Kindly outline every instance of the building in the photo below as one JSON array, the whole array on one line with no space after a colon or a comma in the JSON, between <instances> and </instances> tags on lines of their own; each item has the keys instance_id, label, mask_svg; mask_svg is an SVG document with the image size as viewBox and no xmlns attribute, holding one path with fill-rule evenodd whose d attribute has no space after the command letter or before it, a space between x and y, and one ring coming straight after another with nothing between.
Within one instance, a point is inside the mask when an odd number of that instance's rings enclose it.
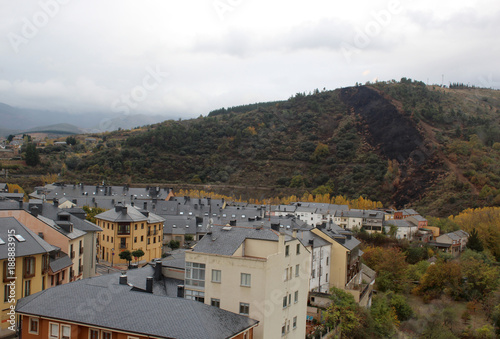
<instances>
[{"instance_id":1,"label":"building","mask_svg":"<svg viewBox=\"0 0 500 339\"><path fill-rule=\"evenodd\" d=\"M70 257L72 264L69 268L69 281L82 279L85 265L84 260L84 249L85 245L84 241L86 232L76 229L71 221L63 220L55 221L37 214L36 216L29 213L23 209L10 209L6 210L1 208L7 208L3 203L0 209L0 217L13 217L51 245L58 248Z\"/></svg>"},{"instance_id":2,"label":"building","mask_svg":"<svg viewBox=\"0 0 500 339\"><path fill-rule=\"evenodd\" d=\"M17 320L14 315L11 323L9 313L12 306L16 306L16 302L21 298L43 290L49 287L49 253L55 250L55 248L39 237L27 227L11 216L4 218L0 218L0 263L2 278L1 302L2 306L0 333L1 337L15 334L15 331L9 330L10 326L17 324Z\"/></svg>"},{"instance_id":3,"label":"building","mask_svg":"<svg viewBox=\"0 0 500 339\"><path fill-rule=\"evenodd\" d=\"M418 225L413 223L408 219L394 219L392 220L384 221L383 224L386 234L392 235L391 232L391 227L395 232L394 237L397 239L402 239L413 240L419 229Z\"/></svg>"},{"instance_id":4,"label":"building","mask_svg":"<svg viewBox=\"0 0 500 339\"><path fill-rule=\"evenodd\" d=\"M451 254L456 257L462 252L466 249L466 245L469 237L468 233L462 230L452 232L441 235L436 238L434 243L429 243L432 245L442 250Z\"/></svg>"},{"instance_id":5,"label":"building","mask_svg":"<svg viewBox=\"0 0 500 339\"><path fill-rule=\"evenodd\" d=\"M330 288L335 287L351 293L360 305L367 306L371 305L373 287L375 279L375 275L370 273L366 274L363 271L360 259L362 254L360 247L360 241L353 237L351 232L340 227L333 223L321 226L311 230L312 233L320 237L331 244L329 282Z\"/></svg>"},{"instance_id":6,"label":"building","mask_svg":"<svg viewBox=\"0 0 500 339\"><path fill-rule=\"evenodd\" d=\"M311 274L309 286L310 292L329 293L330 287L330 267L331 261L330 256L332 251L330 242L323 239L309 230L297 232L297 238L302 242L304 246L308 248L311 253Z\"/></svg>"},{"instance_id":7,"label":"building","mask_svg":"<svg viewBox=\"0 0 500 339\"><path fill-rule=\"evenodd\" d=\"M190 250L185 252L185 298L195 300L258 320L259 324L254 331L254 338L305 338L307 302L310 272L310 253L297 238L296 234L279 232L261 227L213 226L205 236Z\"/></svg>"},{"instance_id":8,"label":"building","mask_svg":"<svg viewBox=\"0 0 500 339\"><path fill-rule=\"evenodd\" d=\"M150 261L156 258L160 258L162 254L163 232L163 223L165 219L153 213L128 205L116 204L115 208L99 214L95 216L97 225L103 229L99 242L100 250L99 259L114 263L127 263L125 259L120 259L118 254L123 251L128 250L132 252L139 249L143 250L145 254L140 260Z\"/></svg>"},{"instance_id":9,"label":"building","mask_svg":"<svg viewBox=\"0 0 500 339\"><path fill-rule=\"evenodd\" d=\"M68 339L135 339L164 338L191 339L196 338L217 339L221 338L252 339L254 328L258 324L256 320L197 302L184 299L156 295L149 291L144 291L128 284L126 276L122 276L111 281L97 277L55 287L24 298L18 302L16 312L22 316L21 335L23 339L57 338Z\"/></svg>"}]
</instances>

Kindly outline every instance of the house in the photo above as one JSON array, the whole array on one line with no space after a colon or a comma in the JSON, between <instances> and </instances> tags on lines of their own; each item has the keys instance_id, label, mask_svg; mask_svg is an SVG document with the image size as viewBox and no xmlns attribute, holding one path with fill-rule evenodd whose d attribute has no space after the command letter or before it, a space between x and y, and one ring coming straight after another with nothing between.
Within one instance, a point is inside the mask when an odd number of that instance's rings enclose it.
<instances>
[{"instance_id":1,"label":"house","mask_svg":"<svg viewBox=\"0 0 500 339\"><path fill-rule=\"evenodd\" d=\"M37 214L33 215L22 209L22 203L18 203L19 209L14 209L11 207L6 206L2 203L0 207L0 217L13 217L32 231L49 244L58 248L63 252L70 256L72 263L69 269L68 277L70 281L78 280L83 278L84 266L84 237L87 232L77 229L70 221L64 220L53 220Z\"/></svg>"},{"instance_id":2,"label":"house","mask_svg":"<svg viewBox=\"0 0 500 339\"><path fill-rule=\"evenodd\" d=\"M128 250L132 252L139 249L143 250L145 254L142 260L150 261L156 258L160 258L162 254L163 234L163 222L166 220L157 215L130 205L117 204L114 209L106 211L95 216L97 225L103 229L99 242L100 249L99 258L112 263L127 263L125 259L120 259L118 254L123 251Z\"/></svg>"},{"instance_id":3,"label":"house","mask_svg":"<svg viewBox=\"0 0 500 339\"><path fill-rule=\"evenodd\" d=\"M380 211L370 210L365 210L353 209L348 211L344 210L336 211L334 217L334 222L339 226L344 229L350 230L363 228L369 233L378 233L382 232L382 226L384 218L384 213Z\"/></svg>"},{"instance_id":4,"label":"house","mask_svg":"<svg viewBox=\"0 0 500 339\"><path fill-rule=\"evenodd\" d=\"M414 236L415 236L419 229L418 225L413 223L408 219L394 219L392 220L384 221L383 224L386 234L392 235L391 232L395 226L395 232L394 237L397 239L401 239L414 240Z\"/></svg>"},{"instance_id":5,"label":"house","mask_svg":"<svg viewBox=\"0 0 500 339\"><path fill-rule=\"evenodd\" d=\"M375 276L370 276L370 279L366 280L366 275L363 274L362 266L360 260L362 253L360 249L360 241L353 237L351 232L342 228L334 223L329 223L313 229L310 231L331 244L329 282L329 288L335 287L346 291L353 295L356 301L363 306L369 306L371 303L373 287Z\"/></svg>"},{"instance_id":6,"label":"house","mask_svg":"<svg viewBox=\"0 0 500 339\"><path fill-rule=\"evenodd\" d=\"M2 310L0 328L0 337L4 337L15 333L15 331L9 330L10 326L17 324L17 320L14 314L12 318L9 312L12 307L16 306L16 302L21 298L43 290L49 287L49 253L55 250L55 248L42 239L27 227L13 217L0 218L0 264L2 277L1 279L3 287L1 291L2 295Z\"/></svg>"},{"instance_id":7,"label":"house","mask_svg":"<svg viewBox=\"0 0 500 339\"><path fill-rule=\"evenodd\" d=\"M198 338L217 339L222 338L249 339L253 338L254 329L259 322L248 317L232 313L216 307L180 298L156 295L149 289L145 291L129 284L126 276L114 277L114 282L99 277L87 279L45 290L21 299L18 303L16 311L22 317L21 328L22 339L54 338L89 339L128 339L166 338L189 339ZM152 277L146 283L147 287L152 287Z\"/></svg>"},{"instance_id":8,"label":"house","mask_svg":"<svg viewBox=\"0 0 500 339\"><path fill-rule=\"evenodd\" d=\"M404 219L410 216L415 216L419 215L419 213L412 209L405 209L401 210L398 210L394 212L394 219Z\"/></svg>"},{"instance_id":9,"label":"house","mask_svg":"<svg viewBox=\"0 0 500 339\"><path fill-rule=\"evenodd\" d=\"M309 230L297 231L297 237L301 242L311 253L311 274L309 286L310 292L328 293L330 288L330 265L331 261L330 256L332 251L331 248L331 243L323 239Z\"/></svg>"},{"instance_id":10,"label":"house","mask_svg":"<svg viewBox=\"0 0 500 339\"><path fill-rule=\"evenodd\" d=\"M207 234L192 249L185 252L185 298L211 305L258 320L259 324L254 331L254 338L272 339L282 337L304 339L306 331L306 321L307 301L310 273L310 253L297 238L296 233L277 232L259 225L255 227L221 226L212 226Z\"/></svg>"},{"instance_id":11,"label":"house","mask_svg":"<svg viewBox=\"0 0 500 339\"><path fill-rule=\"evenodd\" d=\"M462 230L457 230L459 231L450 232L439 236L435 239L435 243L430 244L449 253L456 257L465 250L469 235L468 233Z\"/></svg>"},{"instance_id":12,"label":"house","mask_svg":"<svg viewBox=\"0 0 500 339\"><path fill-rule=\"evenodd\" d=\"M405 218L405 220L409 221L418 226L418 228L424 228L428 227L428 220L423 217L419 215L413 215Z\"/></svg>"}]
</instances>

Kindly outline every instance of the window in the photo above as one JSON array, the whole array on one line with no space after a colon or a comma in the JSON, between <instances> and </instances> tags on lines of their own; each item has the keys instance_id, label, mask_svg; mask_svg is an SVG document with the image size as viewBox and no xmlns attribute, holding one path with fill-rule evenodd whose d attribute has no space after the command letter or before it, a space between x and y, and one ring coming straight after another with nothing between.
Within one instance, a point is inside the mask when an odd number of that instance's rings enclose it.
<instances>
[{"instance_id":1,"label":"window","mask_svg":"<svg viewBox=\"0 0 500 339\"><path fill-rule=\"evenodd\" d=\"M9 298L10 289L10 285L6 284L4 284L4 302L8 302Z\"/></svg>"},{"instance_id":2,"label":"window","mask_svg":"<svg viewBox=\"0 0 500 339\"><path fill-rule=\"evenodd\" d=\"M297 317L296 315L293 319L293 329L296 329L297 325Z\"/></svg>"},{"instance_id":3,"label":"window","mask_svg":"<svg viewBox=\"0 0 500 339\"><path fill-rule=\"evenodd\" d=\"M109 236L107 236L107 240L109 243Z\"/></svg>"},{"instance_id":4,"label":"window","mask_svg":"<svg viewBox=\"0 0 500 339\"><path fill-rule=\"evenodd\" d=\"M298 291L299 290L295 291L294 296L294 303L297 303L298 301Z\"/></svg>"},{"instance_id":5,"label":"window","mask_svg":"<svg viewBox=\"0 0 500 339\"><path fill-rule=\"evenodd\" d=\"M70 339L71 337L71 326L69 325L61 325L61 329L62 339Z\"/></svg>"},{"instance_id":6,"label":"window","mask_svg":"<svg viewBox=\"0 0 500 339\"><path fill-rule=\"evenodd\" d=\"M203 303L205 295L204 292L191 290L185 290L185 299L191 300L198 301Z\"/></svg>"},{"instance_id":7,"label":"window","mask_svg":"<svg viewBox=\"0 0 500 339\"><path fill-rule=\"evenodd\" d=\"M58 338L59 338L59 325L56 323L49 323L49 338L53 339Z\"/></svg>"},{"instance_id":8,"label":"window","mask_svg":"<svg viewBox=\"0 0 500 339\"><path fill-rule=\"evenodd\" d=\"M29 332L30 334L34 334L38 335L39 333L39 318L36 318L30 317L29 328Z\"/></svg>"},{"instance_id":9,"label":"window","mask_svg":"<svg viewBox=\"0 0 500 339\"><path fill-rule=\"evenodd\" d=\"M297 255L300 254L300 243L296 245L296 253Z\"/></svg>"},{"instance_id":10,"label":"window","mask_svg":"<svg viewBox=\"0 0 500 339\"><path fill-rule=\"evenodd\" d=\"M286 333L286 324L283 324L281 331L281 335L284 336Z\"/></svg>"},{"instance_id":11,"label":"window","mask_svg":"<svg viewBox=\"0 0 500 339\"><path fill-rule=\"evenodd\" d=\"M295 276L297 277L299 276L300 266L298 263L295 267Z\"/></svg>"},{"instance_id":12,"label":"window","mask_svg":"<svg viewBox=\"0 0 500 339\"><path fill-rule=\"evenodd\" d=\"M292 302L291 298L292 296L290 293L288 296L288 305L291 305L291 300Z\"/></svg>"},{"instance_id":13,"label":"window","mask_svg":"<svg viewBox=\"0 0 500 339\"><path fill-rule=\"evenodd\" d=\"M143 240L144 236L141 236L141 243Z\"/></svg>"},{"instance_id":14,"label":"window","mask_svg":"<svg viewBox=\"0 0 500 339\"><path fill-rule=\"evenodd\" d=\"M102 339L112 339L112 334L111 332L103 331L102 332Z\"/></svg>"},{"instance_id":15,"label":"window","mask_svg":"<svg viewBox=\"0 0 500 339\"><path fill-rule=\"evenodd\" d=\"M35 274L35 258L33 257L28 257L24 258L24 278L29 278L34 276Z\"/></svg>"},{"instance_id":16,"label":"window","mask_svg":"<svg viewBox=\"0 0 500 339\"><path fill-rule=\"evenodd\" d=\"M220 299L218 299L212 298L211 301L211 306L214 306L220 308Z\"/></svg>"},{"instance_id":17,"label":"window","mask_svg":"<svg viewBox=\"0 0 500 339\"><path fill-rule=\"evenodd\" d=\"M144 229L144 223L141 223L141 229Z\"/></svg>"},{"instance_id":18,"label":"window","mask_svg":"<svg viewBox=\"0 0 500 339\"><path fill-rule=\"evenodd\" d=\"M137 241L137 237L134 237L134 243L138 242Z\"/></svg>"},{"instance_id":19,"label":"window","mask_svg":"<svg viewBox=\"0 0 500 339\"><path fill-rule=\"evenodd\" d=\"M212 282L220 283L221 281L221 270L217 270L213 269L212 272Z\"/></svg>"},{"instance_id":20,"label":"window","mask_svg":"<svg viewBox=\"0 0 500 339\"><path fill-rule=\"evenodd\" d=\"M9 282L11 277L15 277L15 266L8 266L8 260L5 260L3 264L3 281L5 282Z\"/></svg>"},{"instance_id":21,"label":"window","mask_svg":"<svg viewBox=\"0 0 500 339\"><path fill-rule=\"evenodd\" d=\"M289 256L289 247L291 246L287 245L286 244L285 251L285 256Z\"/></svg>"},{"instance_id":22,"label":"window","mask_svg":"<svg viewBox=\"0 0 500 339\"><path fill-rule=\"evenodd\" d=\"M90 329L89 334L89 339L99 339L99 330L95 329Z\"/></svg>"},{"instance_id":23,"label":"window","mask_svg":"<svg viewBox=\"0 0 500 339\"><path fill-rule=\"evenodd\" d=\"M283 297L283 308L286 308L288 304L287 301L288 299L286 295Z\"/></svg>"},{"instance_id":24,"label":"window","mask_svg":"<svg viewBox=\"0 0 500 339\"><path fill-rule=\"evenodd\" d=\"M326 264L328 267L329 263L329 257L327 257L326 260Z\"/></svg>"},{"instance_id":25,"label":"window","mask_svg":"<svg viewBox=\"0 0 500 339\"><path fill-rule=\"evenodd\" d=\"M137 230L137 223L134 228L134 230Z\"/></svg>"},{"instance_id":26,"label":"window","mask_svg":"<svg viewBox=\"0 0 500 339\"><path fill-rule=\"evenodd\" d=\"M326 282L328 282L328 272L326 275Z\"/></svg>"},{"instance_id":27,"label":"window","mask_svg":"<svg viewBox=\"0 0 500 339\"><path fill-rule=\"evenodd\" d=\"M185 285L194 287L203 288L205 287L205 264L189 262L186 262L185 267L186 267L185 274Z\"/></svg>"},{"instance_id":28,"label":"window","mask_svg":"<svg viewBox=\"0 0 500 339\"><path fill-rule=\"evenodd\" d=\"M118 230L117 234L120 235L130 235L130 224L119 224L118 226Z\"/></svg>"},{"instance_id":29,"label":"window","mask_svg":"<svg viewBox=\"0 0 500 339\"><path fill-rule=\"evenodd\" d=\"M24 295L25 297L30 295L31 293L31 280L26 280L24 286L24 293L25 291Z\"/></svg>"},{"instance_id":30,"label":"window","mask_svg":"<svg viewBox=\"0 0 500 339\"><path fill-rule=\"evenodd\" d=\"M251 287L251 274L245 273L241 273L241 286Z\"/></svg>"},{"instance_id":31,"label":"window","mask_svg":"<svg viewBox=\"0 0 500 339\"><path fill-rule=\"evenodd\" d=\"M315 278L315 269L313 269L312 272L312 278Z\"/></svg>"},{"instance_id":32,"label":"window","mask_svg":"<svg viewBox=\"0 0 500 339\"><path fill-rule=\"evenodd\" d=\"M239 312L239 314L244 315L249 315L249 304L247 303L240 303Z\"/></svg>"},{"instance_id":33,"label":"window","mask_svg":"<svg viewBox=\"0 0 500 339\"><path fill-rule=\"evenodd\" d=\"M147 243L149 246L150 242L150 238L147 239Z\"/></svg>"}]
</instances>

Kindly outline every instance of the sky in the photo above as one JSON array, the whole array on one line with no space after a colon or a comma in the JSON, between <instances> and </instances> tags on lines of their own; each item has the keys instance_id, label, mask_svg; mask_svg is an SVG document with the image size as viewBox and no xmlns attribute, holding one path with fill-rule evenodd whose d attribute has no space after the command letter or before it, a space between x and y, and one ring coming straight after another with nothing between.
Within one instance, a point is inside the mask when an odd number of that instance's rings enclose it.
<instances>
[{"instance_id":1,"label":"sky","mask_svg":"<svg viewBox=\"0 0 500 339\"><path fill-rule=\"evenodd\" d=\"M26 0L20 1L0 0L0 102L11 106L59 111L69 114L92 112L132 114L159 114L167 117L187 119L207 114L213 109L252 103L287 99L296 93L326 88L330 90L371 81L410 78L433 84L459 82L500 89L500 0L465 1L461 0L370 0L348 1L316 0L301 1L287 0L105 0Z\"/></svg>"}]
</instances>

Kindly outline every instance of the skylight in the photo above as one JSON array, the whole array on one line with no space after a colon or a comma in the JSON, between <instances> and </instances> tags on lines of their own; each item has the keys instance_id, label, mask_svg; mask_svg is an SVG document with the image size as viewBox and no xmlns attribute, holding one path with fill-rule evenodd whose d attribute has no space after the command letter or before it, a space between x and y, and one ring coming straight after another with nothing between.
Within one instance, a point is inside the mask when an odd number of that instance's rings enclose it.
<instances>
[{"instance_id":1,"label":"skylight","mask_svg":"<svg viewBox=\"0 0 500 339\"><path fill-rule=\"evenodd\" d=\"M0 245L6 244L5 243L5 242L1 237L0 239Z\"/></svg>"},{"instance_id":2,"label":"skylight","mask_svg":"<svg viewBox=\"0 0 500 339\"><path fill-rule=\"evenodd\" d=\"M15 239L19 242L23 242L26 241L24 237L18 234L14 235Z\"/></svg>"}]
</instances>

